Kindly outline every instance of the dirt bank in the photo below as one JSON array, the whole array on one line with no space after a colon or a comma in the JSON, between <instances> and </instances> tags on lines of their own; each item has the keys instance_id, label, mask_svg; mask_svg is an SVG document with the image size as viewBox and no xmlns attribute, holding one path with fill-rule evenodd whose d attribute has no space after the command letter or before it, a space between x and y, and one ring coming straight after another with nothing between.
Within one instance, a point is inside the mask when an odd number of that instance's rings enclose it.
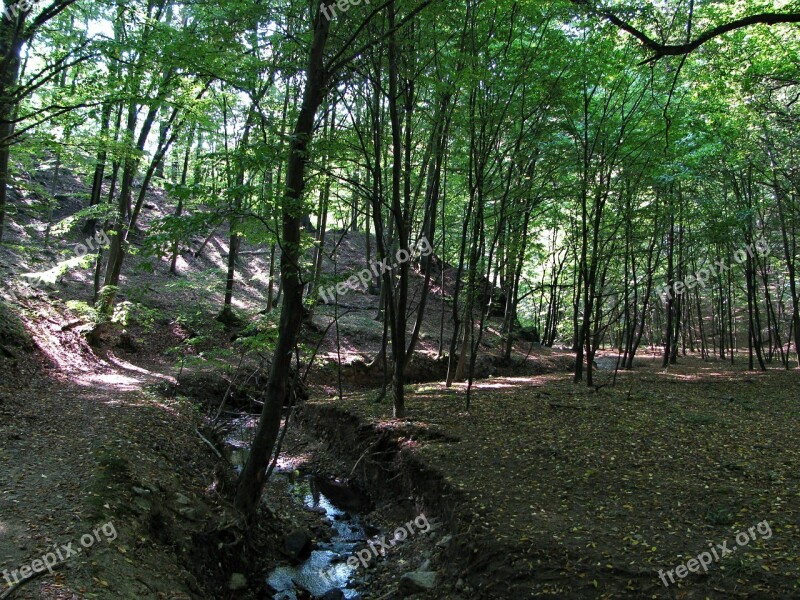
<instances>
[{"instance_id":1,"label":"dirt bank","mask_svg":"<svg viewBox=\"0 0 800 600\"><path fill-rule=\"evenodd\" d=\"M208 599L257 597L262 582L252 581L253 590L226 590L235 565L246 567L251 558L232 524L235 520L222 486L231 479L229 467L201 437L202 421L188 400L164 398L146 389L169 378L136 366L112 348L94 349L87 345L77 317L39 292L6 295L0 305L0 467L0 558L5 575L0 595L19 599L134 598L159 599ZM71 544L72 552L64 550L51 570L42 570L39 560L48 553ZM275 523L265 522L255 540L279 536ZM230 548L219 551L219 544L227 542Z\"/></svg>"}]
</instances>

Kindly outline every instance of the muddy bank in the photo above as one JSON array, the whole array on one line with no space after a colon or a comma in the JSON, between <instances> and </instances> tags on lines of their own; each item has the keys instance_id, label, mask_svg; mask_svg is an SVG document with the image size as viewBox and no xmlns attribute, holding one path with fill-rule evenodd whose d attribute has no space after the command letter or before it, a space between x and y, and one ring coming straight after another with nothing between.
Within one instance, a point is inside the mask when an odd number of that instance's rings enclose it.
<instances>
[{"instance_id":1,"label":"muddy bank","mask_svg":"<svg viewBox=\"0 0 800 600\"><path fill-rule=\"evenodd\" d=\"M427 465L410 451L415 441L423 437L429 441L445 444L453 440L443 433L434 431L413 431L402 424L394 427L379 428L332 404L325 404L312 401L304 404L298 412L298 422L305 432L310 432L325 443L330 453L342 458L344 463L351 465L351 477L368 492L375 501L392 504L405 515L425 514L441 523L442 529L431 568L439 572L440 578L436 588L423 597L438 598L477 598L476 588L481 583L470 574L471 557L477 554L476 541L471 534L474 528L472 512L464 509L470 504L468 495L447 482L444 476Z\"/></svg>"},{"instance_id":2,"label":"muddy bank","mask_svg":"<svg viewBox=\"0 0 800 600\"><path fill-rule=\"evenodd\" d=\"M453 600L479 599L496 600L531 596L534 581L549 588L549 594L558 589L573 598L596 598L595 588L580 587L576 590L561 586L564 564L579 563L582 556L571 554L550 540L522 539L516 544L513 528L500 531L487 518L487 506L474 499L476 491L428 464L417 450L422 446L444 445L443 451L461 441L446 431L428 423L405 420L363 418L350 411L341 402L316 400L303 405L298 419L304 429L314 434L332 455L343 457L353 477L375 498L404 507L406 514L423 513L441 520L443 538L437 541L430 568L437 571L439 578L436 588L420 597ZM587 576L600 577L599 573L590 566ZM402 596L390 593L385 598L393 600Z\"/></svg>"}]
</instances>

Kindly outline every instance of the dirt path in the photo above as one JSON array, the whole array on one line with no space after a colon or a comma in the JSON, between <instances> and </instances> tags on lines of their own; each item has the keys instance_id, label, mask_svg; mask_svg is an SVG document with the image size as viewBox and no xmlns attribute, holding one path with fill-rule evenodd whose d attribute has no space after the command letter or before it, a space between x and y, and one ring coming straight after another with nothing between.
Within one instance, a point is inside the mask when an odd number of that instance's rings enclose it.
<instances>
[{"instance_id":1,"label":"dirt path","mask_svg":"<svg viewBox=\"0 0 800 600\"><path fill-rule=\"evenodd\" d=\"M110 353L104 361L94 356L78 332L55 306L25 298L17 298L30 320L25 325L33 333L40 353L32 353L21 344L0 357L0 550L2 574L0 597L36 599L97 598L206 598L201 585L185 567L184 553L191 544L188 530L180 526L188 512L195 522L203 504L197 498L209 485L215 456L194 432L195 418L186 406L146 392L143 387L165 379L162 375L139 368ZM39 571L18 589L8 590L8 586L34 570ZM50 574L39 561L51 552L46 561L57 563Z\"/></svg>"}]
</instances>

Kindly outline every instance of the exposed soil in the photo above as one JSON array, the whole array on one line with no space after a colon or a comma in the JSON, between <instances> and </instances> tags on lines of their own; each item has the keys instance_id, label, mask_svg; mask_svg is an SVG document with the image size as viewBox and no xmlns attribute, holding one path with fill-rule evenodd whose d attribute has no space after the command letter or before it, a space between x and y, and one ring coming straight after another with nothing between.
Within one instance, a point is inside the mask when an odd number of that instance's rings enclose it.
<instances>
[{"instance_id":1,"label":"exposed soil","mask_svg":"<svg viewBox=\"0 0 800 600\"><path fill-rule=\"evenodd\" d=\"M106 598L110 597L174 599L230 597L224 590L233 567L213 545L235 519L219 486L230 478L229 467L201 437L202 420L186 399L169 399L145 390L168 377L135 365L108 348L99 349L100 357L87 345L73 316L60 304L36 292L6 297L25 309L19 321L5 302L0 302L3 315L0 393L0 451L2 491L0 517L0 559L5 570L2 590L15 598L42 599ZM33 561L71 542L74 554L65 551L51 573L43 571L25 580L22 568L41 566ZM281 523L276 520L266 522L263 534L252 537L262 543L278 537ZM8 584L25 581L23 585L9 589ZM95 542L88 540L81 537L95 533ZM245 591L235 597L249 597Z\"/></svg>"}]
</instances>

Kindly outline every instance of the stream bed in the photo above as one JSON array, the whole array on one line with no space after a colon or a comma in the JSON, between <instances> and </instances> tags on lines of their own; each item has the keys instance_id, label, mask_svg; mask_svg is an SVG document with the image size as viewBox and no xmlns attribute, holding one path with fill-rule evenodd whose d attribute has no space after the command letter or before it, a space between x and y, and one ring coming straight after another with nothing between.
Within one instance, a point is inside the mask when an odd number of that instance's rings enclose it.
<instances>
[{"instance_id":1,"label":"stream bed","mask_svg":"<svg viewBox=\"0 0 800 600\"><path fill-rule=\"evenodd\" d=\"M359 514L339 506L319 488L332 484L312 475L295 478L290 474L279 473L272 476L278 481L285 481L290 494L309 509L317 509L331 524L333 536L327 541L319 541L308 558L298 565L280 565L267 575L267 583L275 591L274 600L295 600L298 588L305 590L315 597L321 597L332 590L340 589L343 595L331 594L330 598L341 597L351 599L359 599L359 594L351 587L356 568L347 564L347 559L367 541L368 536Z\"/></svg>"},{"instance_id":2,"label":"stream bed","mask_svg":"<svg viewBox=\"0 0 800 600\"><path fill-rule=\"evenodd\" d=\"M317 513L330 524L330 539L317 540L308 556L298 564L281 564L266 575L266 584L272 592L274 600L295 600L308 597L329 599L344 598L355 600L361 597L354 588L356 567L347 564L347 560L379 530L365 524L363 518L372 508L369 498L359 491L343 483L317 475L300 473L291 469L281 470L280 465L271 476L271 483L280 485L297 504ZM231 451L231 457L235 468L240 471L244 464L256 419L250 415L230 415L229 422L231 427L225 441Z\"/></svg>"}]
</instances>

